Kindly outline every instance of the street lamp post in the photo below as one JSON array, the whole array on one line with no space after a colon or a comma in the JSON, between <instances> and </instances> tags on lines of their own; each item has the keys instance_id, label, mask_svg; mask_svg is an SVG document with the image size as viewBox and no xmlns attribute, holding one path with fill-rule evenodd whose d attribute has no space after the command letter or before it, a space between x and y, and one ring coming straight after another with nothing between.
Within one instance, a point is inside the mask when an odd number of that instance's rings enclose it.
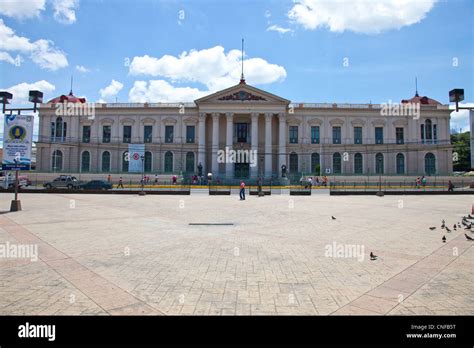
<instances>
[{"instance_id":1,"label":"street lamp post","mask_svg":"<svg viewBox=\"0 0 474 348\"><path fill-rule=\"evenodd\" d=\"M145 196L146 194L144 190L144 164L145 156L143 155L139 158L141 158L142 164L142 172L141 187L141 191L139 192L139 196Z\"/></svg>"},{"instance_id":2,"label":"street lamp post","mask_svg":"<svg viewBox=\"0 0 474 348\"><path fill-rule=\"evenodd\" d=\"M263 176L263 168L264 156L260 157L260 177L258 181L258 197L264 197L264 194L262 186Z\"/></svg>"},{"instance_id":3,"label":"street lamp post","mask_svg":"<svg viewBox=\"0 0 474 348\"><path fill-rule=\"evenodd\" d=\"M43 93L37 90L29 91L29 101L35 104L33 108L11 108L7 109L6 106L13 97L11 93L4 91L0 91L0 102L2 105L2 113L5 114L7 110L10 112L10 116L13 112L17 112L19 116L22 111L33 111L35 114L37 109L37 104L43 102ZM15 171L15 187L14 200L11 201L10 211L13 212L22 210L21 206L21 202L18 198L19 182L19 167L16 165L14 169ZM18 161L15 157L15 165ZM3 131L6 132L6 130Z\"/></svg>"},{"instance_id":4,"label":"street lamp post","mask_svg":"<svg viewBox=\"0 0 474 348\"><path fill-rule=\"evenodd\" d=\"M456 113L460 110L469 110L470 144L470 154L471 152L470 165L472 171L474 168L474 136L473 131L474 131L473 127L474 119L474 108L466 106L463 107L458 105L460 102L464 100L464 89L454 89L449 92L449 98L450 102L456 102Z\"/></svg>"},{"instance_id":5,"label":"street lamp post","mask_svg":"<svg viewBox=\"0 0 474 348\"><path fill-rule=\"evenodd\" d=\"M379 191L375 194L379 197L385 196L381 189L381 176L382 170L381 172L382 166L382 158L379 158L377 159L378 163L379 179Z\"/></svg>"}]
</instances>

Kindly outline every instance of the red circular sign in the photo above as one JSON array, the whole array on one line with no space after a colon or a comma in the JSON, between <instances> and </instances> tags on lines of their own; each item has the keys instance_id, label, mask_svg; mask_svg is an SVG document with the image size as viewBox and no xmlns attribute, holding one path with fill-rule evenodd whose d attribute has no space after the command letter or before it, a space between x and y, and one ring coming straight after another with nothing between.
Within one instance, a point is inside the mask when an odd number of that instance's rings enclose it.
<instances>
[{"instance_id":1,"label":"red circular sign","mask_svg":"<svg viewBox=\"0 0 474 348\"><path fill-rule=\"evenodd\" d=\"M133 155L133 159L136 160L138 160L140 157L138 153L134 153Z\"/></svg>"}]
</instances>

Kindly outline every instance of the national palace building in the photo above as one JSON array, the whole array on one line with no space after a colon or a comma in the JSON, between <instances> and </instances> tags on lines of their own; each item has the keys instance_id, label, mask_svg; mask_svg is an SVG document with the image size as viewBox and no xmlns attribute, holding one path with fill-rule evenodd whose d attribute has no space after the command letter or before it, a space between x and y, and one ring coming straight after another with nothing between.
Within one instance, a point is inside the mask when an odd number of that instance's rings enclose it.
<instances>
[{"instance_id":1,"label":"national palace building","mask_svg":"<svg viewBox=\"0 0 474 348\"><path fill-rule=\"evenodd\" d=\"M76 98L72 93L58 97L41 106L39 113L39 138L37 144L37 170L42 172L89 173L128 173L128 144L144 144L145 148L143 163L144 171L152 174L183 173L195 174L200 163L205 174L210 173L221 178L252 177L279 177L284 164L289 175L313 174L328 175L452 175L452 147L450 143L450 112L449 107L427 97L415 96L396 105L418 107L418 115L401 115L403 110L395 111L382 104L295 103L249 85L242 79L239 84L196 100L192 103L130 103L92 104L93 115L84 115L74 111L58 113L58 104L76 105L87 104L84 98ZM254 167L247 163L233 163L218 161L218 151L227 149L250 150L257 154L257 162Z\"/></svg>"}]
</instances>

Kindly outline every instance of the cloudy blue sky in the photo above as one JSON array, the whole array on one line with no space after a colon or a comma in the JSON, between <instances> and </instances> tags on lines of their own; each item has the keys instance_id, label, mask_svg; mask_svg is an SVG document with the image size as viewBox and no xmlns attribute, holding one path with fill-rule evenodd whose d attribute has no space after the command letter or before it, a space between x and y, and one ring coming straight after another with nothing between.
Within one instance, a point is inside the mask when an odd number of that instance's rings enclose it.
<instances>
[{"instance_id":1,"label":"cloudy blue sky","mask_svg":"<svg viewBox=\"0 0 474 348\"><path fill-rule=\"evenodd\" d=\"M235 1L209 0L189 1L123 0L0 0L0 88L15 93L14 105L23 104L29 89L41 89L47 100L70 91L70 75L74 76L74 93L90 101L125 102L191 101L198 97L238 83L240 75L240 38L245 37L245 76L248 83L296 102L331 102L371 103L395 102L414 96L417 76L419 93L448 104L448 91L453 88L465 88L467 102L474 102L473 60L474 34L472 20L474 13L474 0L437 1L433 0L358 0L344 1L310 0ZM467 113L453 114L452 128L467 128Z\"/></svg>"}]
</instances>

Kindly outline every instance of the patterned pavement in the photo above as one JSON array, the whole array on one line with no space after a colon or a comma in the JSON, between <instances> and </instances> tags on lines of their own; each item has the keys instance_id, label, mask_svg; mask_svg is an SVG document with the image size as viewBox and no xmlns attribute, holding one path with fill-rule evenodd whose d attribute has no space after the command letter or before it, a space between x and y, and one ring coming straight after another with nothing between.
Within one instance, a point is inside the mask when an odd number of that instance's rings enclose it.
<instances>
[{"instance_id":1,"label":"patterned pavement","mask_svg":"<svg viewBox=\"0 0 474 348\"><path fill-rule=\"evenodd\" d=\"M239 201L238 196L161 196L53 194L22 194L23 212L0 214L0 315L22 314L43 315L47 314L100 315L129 314L170 315L248 315L307 314L311 315L370 314L376 315L425 314L474 314L474 242L466 241L463 229L446 233L439 228L443 217L450 228L471 210L472 200L470 196L351 196L330 197L323 195L304 197L282 195L259 198L249 195L246 201ZM37 245L38 260L1 255L2 246L17 247L21 245ZM0 212L9 209L11 194L2 193L0 197ZM230 226L191 226L190 223L234 223ZM370 251L380 257L371 262ZM444 234L448 240L445 244L440 240Z\"/></svg>"}]
</instances>

